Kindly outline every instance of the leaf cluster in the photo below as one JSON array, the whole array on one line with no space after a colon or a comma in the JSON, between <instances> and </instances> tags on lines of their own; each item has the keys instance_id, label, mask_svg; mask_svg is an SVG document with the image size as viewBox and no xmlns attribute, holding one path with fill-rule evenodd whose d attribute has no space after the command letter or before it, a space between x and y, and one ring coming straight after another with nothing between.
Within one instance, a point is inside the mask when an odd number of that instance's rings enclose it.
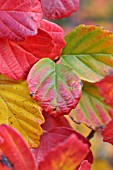
<instances>
[{"instance_id":1,"label":"leaf cluster","mask_svg":"<svg viewBox=\"0 0 113 170\"><path fill-rule=\"evenodd\" d=\"M90 146L89 140L99 128L105 141L113 144L113 58L113 35L110 31L106 30L99 26L89 25L79 25L64 37L64 30L56 24L45 19L58 19L67 17L78 10L79 4L79 0L59 0L55 1L49 0L1 0L0 3L0 169L5 170L46 170L90 170L93 162L93 155ZM83 123L92 130L87 138L75 131L68 121L69 117L76 123ZM63 116L68 114L68 119Z\"/></svg>"}]
</instances>

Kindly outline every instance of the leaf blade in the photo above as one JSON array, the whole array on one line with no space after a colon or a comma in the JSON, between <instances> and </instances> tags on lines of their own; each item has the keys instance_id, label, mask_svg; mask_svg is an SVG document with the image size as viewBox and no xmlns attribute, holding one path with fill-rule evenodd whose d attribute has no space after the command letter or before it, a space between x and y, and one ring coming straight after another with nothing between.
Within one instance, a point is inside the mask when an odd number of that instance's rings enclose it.
<instances>
[{"instance_id":1,"label":"leaf blade","mask_svg":"<svg viewBox=\"0 0 113 170\"><path fill-rule=\"evenodd\" d=\"M29 95L29 93L27 87L27 83L25 82L21 82L19 83L12 81L9 79L1 75L0 76L0 97L4 103L0 103L0 105L4 104L1 107L0 114L1 112L1 119L0 123L2 124L4 123L9 125L13 127L18 130L29 144L32 147L36 147L39 143L39 138L42 132L40 125L44 122L43 118L41 114L41 110L39 106L33 101ZM5 118L5 122L4 120Z\"/></svg>"},{"instance_id":2,"label":"leaf blade","mask_svg":"<svg viewBox=\"0 0 113 170\"><path fill-rule=\"evenodd\" d=\"M104 142L108 142L112 144L113 146L113 120L111 120L105 127L103 131L102 132L103 140Z\"/></svg>"},{"instance_id":3,"label":"leaf blade","mask_svg":"<svg viewBox=\"0 0 113 170\"><path fill-rule=\"evenodd\" d=\"M113 52L112 48L113 44L112 45L113 34L106 30L103 30L101 27L95 26L90 25L90 26L81 25L77 27L71 33L67 35L65 39L67 44L62 53L62 58L61 60L63 64L68 65L73 69L80 78L86 81L94 83L100 80L104 77L109 74L113 71Z\"/></svg>"},{"instance_id":4,"label":"leaf blade","mask_svg":"<svg viewBox=\"0 0 113 170\"><path fill-rule=\"evenodd\" d=\"M67 0L59 0L55 1L49 0L50 1L46 0L42 0L42 6L44 13L45 16L50 19L58 19L62 18L67 17L72 13L77 11L79 6L79 0L73 0L69 1Z\"/></svg>"},{"instance_id":5,"label":"leaf blade","mask_svg":"<svg viewBox=\"0 0 113 170\"><path fill-rule=\"evenodd\" d=\"M31 69L27 79L29 91L33 97L44 110L45 111L52 115L56 117L64 114L68 114L72 108L75 108L80 98L81 92L81 82L79 78L67 67L63 67L62 65L58 64L54 65L56 64L51 60L46 58L41 60L36 64L34 65L32 69Z\"/></svg>"},{"instance_id":6,"label":"leaf blade","mask_svg":"<svg viewBox=\"0 0 113 170\"><path fill-rule=\"evenodd\" d=\"M0 32L0 38L6 38L13 41L22 41L24 40L26 36L32 36L37 34L37 29L40 23L40 21L42 17L42 13L41 2L38 0L32 1L20 0L22 1L17 0L17 2L16 2L13 0L5 1L7 0L2 0L0 3L0 10L1 8L0 15L0 25L1 23Z\"/></svg>"},{"instance_id":7,"label":"leaf blade","mask_svg":"<svg viewBox=\"0 0 113 170\"><path fill-rule=\"evenodd\" d=\"M104 103L104 99L100 96L99 91L95 84L86 82L84 82L83 90L82 92L82 96L80 101L78 105L70 114L70 115L75 122L77 122L81 123L81 122L85 124L89 127L95 130L96 129L104 126L110 121L113 116L113 112L112 108L107 105Z\"/></svg>"},{"instance_id":8,"label":"leaf blade","mask_svg":"<svg viewBox=\"0 0 113 170\"><path fill-rule=\"evenodd\" d=\"M20 135L14 129L9 126L5 125L1 125L0 128L0 155L2 158L0 159L4 160L5 159L3 167L6 167L8 169L12 169L13 167L17 170L17 169L24 170L24 169L29 170L33 168L35 170L36 170L36 164L34 159L28 147L28 146Z\"/></svg>"},{"instance_id":9,"label":"leaf blade","mask_svg":"<svg viewBox=\"0 0 113 170\"><path fill-rule=\"evenodd\" d=\"M42 134L44 135L41 136L41 140L40 145L37 149L33 149L32 151L34 156L37 163L38 165L42 160L43 162L44 157L50 154L49 153L49 152L55 149L57 145L60 145L58 144L62 143L72 135L74 134L76 137L82 141L84 141L82 142L90 147L90 144L88 140L80 134L72 129L71 128L61 127L56 127L58 128L54 128ZM92 164L93 160L92 152L90 151L88 155L85 157L85 161L86 160ZM90 156L90 160L89 158Z\"/></svg>"}]
</instances>

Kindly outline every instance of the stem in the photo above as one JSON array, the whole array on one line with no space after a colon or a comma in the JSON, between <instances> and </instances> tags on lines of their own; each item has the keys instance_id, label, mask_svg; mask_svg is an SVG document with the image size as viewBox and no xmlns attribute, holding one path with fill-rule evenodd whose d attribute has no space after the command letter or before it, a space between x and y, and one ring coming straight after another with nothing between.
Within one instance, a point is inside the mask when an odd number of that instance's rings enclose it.
<instances>
[{"instance_id":1,"label":"stem","mask_svg":"<svg viewBox=\"0 0 113 170\"><path fill-rule=\"evenodd\" d=\"M54 61L56 64L60 59L60 57L57 57Z\"/></svg>"},{"instance_id":2,"label":"stem","mask_svg":"<svg viewBox=\"0 0 113 170\"><path fill-rule=\"evenodd\" d=\"M92 139L96 131L94 130L92 130L87 137L88 140ZM75 121L71 115L69 115L69 116L74 123L79 124L81 123L76 121ZM90 127L89 126L89 128L90 128Z\"/></svg>"},{"instance_id":3,"label":"stem","mask_svg":"<svg viewBox=\"0 0 113 170\"><path fill-rule=\"evenodd\" d=\"M73 122L77 124L81 124L81 123L75 120L74 119L70 114L69 116Z\"/></svg>"},{"instance_id":4,"label":"stem","mask_svg":"<svg viewBox=\"0 0 113 170\"><path fill-rule=\"evenodd\" d=\"M92 130L88 136L87 137L88 140L90 140L94 137L95 131L96 130Z\"/></svg>"}]
</instances>

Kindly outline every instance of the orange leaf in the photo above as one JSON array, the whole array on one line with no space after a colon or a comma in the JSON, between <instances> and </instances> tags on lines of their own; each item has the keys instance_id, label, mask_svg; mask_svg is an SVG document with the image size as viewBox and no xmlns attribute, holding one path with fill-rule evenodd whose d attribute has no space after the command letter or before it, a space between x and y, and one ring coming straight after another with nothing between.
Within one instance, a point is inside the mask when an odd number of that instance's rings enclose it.
<instances>
[{"instance_id":1,"label":"orange leaf","mask_svg":"<svg viewBox=\"0 0 113 170\"><path fill-rule=\"evenodd\" d=\"M56 127L58 128L54 128L48 131L43 133L41 137L40 144L38 148L36 149L32 149L32 151L34 155L35 159L38 165L44 158L44 157L48 155L49 157L49 152L56 149L56 148L59 144L63 143L72 135L76 136L79 140L81 140L86 146L87 144L90 149L90 143L87 139L77 132L72 129L64 127ZM89 160L87 161L92 164L93 160L93 156L91 151L86 155L85 160Z\"/></svg>"},{"instance_id":2,"label":"orange leaf","mask_svg":"<svg viewBox=\"0 0 113 170\"><path fill-rule=\"evenodd\" d=\"M75 168L77 168L84 159L89 152L88 145L85 144L74 135L71 135L68 139L61 144L58 145L55 149L55 150L49 152L49 154L45 157L44 161L40 162L39 165L39 170L58 170L63 168L63 170L75 170ZM76 146L78 147L75 147Z\"/></svg>"}]
</instances>

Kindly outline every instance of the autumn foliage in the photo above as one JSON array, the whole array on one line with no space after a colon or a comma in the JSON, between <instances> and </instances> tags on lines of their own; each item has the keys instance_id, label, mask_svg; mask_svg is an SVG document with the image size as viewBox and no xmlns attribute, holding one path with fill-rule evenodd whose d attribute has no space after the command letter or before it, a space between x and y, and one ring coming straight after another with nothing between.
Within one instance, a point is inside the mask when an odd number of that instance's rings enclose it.
<instances>
[{"instance_id":1,"label":"autumn foliage","mask_svg":"<svg viewBox=\"0 0 113 170\"><path fill-rule=\"evenodd\" d=\"M1 0L0 3L0 170L76 170L91 170L94 158L92 153L90 140L97 131L99 129L103 137L103 141L108 142L113 145L113 35L110 31L106 30L99 26L81 24L74 29L64 37L64 29L46 19L59 19L69 17L72 13L77 11L79 7L79 0L59 0L55 1L51 0ZM91 133L86 137L76 131L69 121L79 124L83 123L91 129Z\"/></svg>"}]
</instances>

